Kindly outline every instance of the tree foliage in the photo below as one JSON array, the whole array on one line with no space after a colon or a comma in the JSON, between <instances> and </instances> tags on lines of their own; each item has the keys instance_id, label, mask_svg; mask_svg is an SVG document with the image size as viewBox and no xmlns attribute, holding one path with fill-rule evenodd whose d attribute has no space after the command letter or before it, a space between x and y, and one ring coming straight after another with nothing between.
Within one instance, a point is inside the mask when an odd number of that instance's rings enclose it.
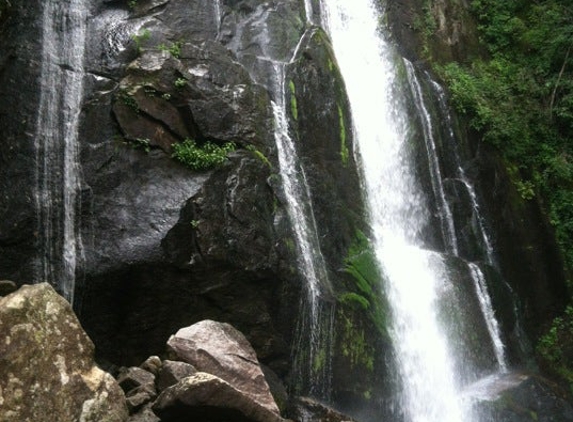
<instances>
[{"instance_id":1,"label":"tree foliage","mask_svg":"<svg viewBox=\"0 0 573 422\"><path fill-rule=\"evenodd\" d=\"M471 126L483 135L483 139L498 148L511 168L518 169L514 172L516 185L528 187L527 193L535 192L545 205L556 231L557 238L569 265L573 269L573 138L573 21L573 3L557 0L472 0L471 10L477 20L480 37L488 52L486 57L467 65L451 63L437 69L449 86L454 104L458 111L468 116Z\"/></svg>"}]
</instances>

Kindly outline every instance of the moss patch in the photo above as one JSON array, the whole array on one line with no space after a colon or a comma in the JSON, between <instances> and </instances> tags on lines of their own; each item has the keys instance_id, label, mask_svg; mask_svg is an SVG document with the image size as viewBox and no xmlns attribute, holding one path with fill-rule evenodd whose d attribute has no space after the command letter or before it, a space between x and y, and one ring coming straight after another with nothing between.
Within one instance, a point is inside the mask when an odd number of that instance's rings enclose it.
<instances>
[{"instance_id":1,"label":"moss patch","mask_svg":"<svg viewBox=\"0 0 573 422\"><path fill-rule=\"evenodd\" d=\"M387 308L381 290L381 282L382 278L375 254L370 241L363 232L357 231L353 242L350 246L346 257L344 261L344 271L351 275L354 282L353 291L341 294L338 299L339 303L348 305L353 304L368 312L368 315L382 336L387 337Z\"/></svg>"},{"instance_id":2,"label":"moss patch","mask_svg":"<svg viewBox=\"0 0 573 422\"><path fill-rule=\"evenodd\" d=\"M349 150L347 144L346 132L346 128L344 116L342 107L338 105L339 124L340 134L340 154L343 166L347 167L349 159Z\"/></svg>"},{"instance_id":3,"label":"moss patch","mask_svg":"<svg viewBox=\"0 0 573 422\"><path fill-rule=\"evenodd\" d=\"M291 111L292 117L296 120L298 120L298 108L296 96L296 88L294 83L291 79L289 82L290 99Z\"/></svg>"}]
</instances>

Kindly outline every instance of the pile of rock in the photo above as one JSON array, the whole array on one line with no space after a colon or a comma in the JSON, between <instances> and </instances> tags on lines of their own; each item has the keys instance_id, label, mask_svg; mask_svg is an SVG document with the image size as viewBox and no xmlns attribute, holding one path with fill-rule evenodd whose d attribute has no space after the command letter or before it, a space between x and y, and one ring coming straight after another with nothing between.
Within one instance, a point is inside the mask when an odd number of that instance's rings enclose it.
<instances>
[{"instance_id":1,"label":"pile of rock","mask_svg":"<svg viewBox=\"0 0 573 422\"><path fill-rule=\"evenodd\" d=\"M14 283L0 282L0 398L0 422L18 421L41 422L178 422L191 420L201 422L284 422L275 395L285 411L288 395L277 376L259 364L255 351L244 335L228 324L205 320L180 330L168 340L165 360L153 355L138 367L121 368L116 379L96 365L94 359L94 345L82 328L69 303L47 283L21 287L16 292ZM351 419L309 399L294 398L287 412L298 421L343 422Z\"/></svg>"},{"instance_id":2,"label":"pile of rock","mask_svg":"<svg viewBox=\"0 0 573 422\"><path fill-rule=\"evenodd\" d=\"M180 330L170 338L167 344L169 359L163 361L157 356L150 357L139 367L122 368L118 377L118 382L125 392L130 413L130 422L148 422L188 420L274 422L283 421L252 347L241 333L228 324L207 320Z\"/></svg>"}]
</instances>

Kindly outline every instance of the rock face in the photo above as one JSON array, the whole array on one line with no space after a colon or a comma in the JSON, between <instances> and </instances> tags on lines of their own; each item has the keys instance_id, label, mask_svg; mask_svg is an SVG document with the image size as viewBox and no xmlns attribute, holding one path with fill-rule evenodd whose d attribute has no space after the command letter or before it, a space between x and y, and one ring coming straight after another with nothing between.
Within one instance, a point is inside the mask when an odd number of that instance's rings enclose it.
<instances>
[{"instance_id":1,"label":"rock face","mask_svg":"<svg viewBox=\"0 0 573 422\"><path fill-rule=\"evenodd\" d=\"M539 376L511 374L493 383L482 392L486 395L493 393L492 397L484 397L475 404L475 410L483 420L493 420L497 422L520 422L527 421L550 422L562 422L573 421L573 408L570 403L568 395L559 389L555 384Z\"/></svg>"},{"instance_id":2,"label":"rock face","mask_svg":"<svg viewBox=\"0 0 573 422\"><path fill-rule=\"evenodd\" d=\"M69 304L46 283L32 286L24 286L16 292L0 299L0 421L60 421L121 422L127 420L127 410L123 393L113 378L95 366L93 359L94 349L93 344L82 329Z\"/></svg>"},{"instance_id":3,"label":"rock face","mask_svg":"<svg viewBox=\"0 0 573 422\"><path fill-rule=\"evenodd\" d=\"M192 365L200 371L212 374L222 379L272 413L279 414L278 408L271 394L255 352L243 335L229 324L222 324L214 321L206 320L180 330L168 340L168 349L177 356L177 358Z\"/></svg>"}]
</instances>

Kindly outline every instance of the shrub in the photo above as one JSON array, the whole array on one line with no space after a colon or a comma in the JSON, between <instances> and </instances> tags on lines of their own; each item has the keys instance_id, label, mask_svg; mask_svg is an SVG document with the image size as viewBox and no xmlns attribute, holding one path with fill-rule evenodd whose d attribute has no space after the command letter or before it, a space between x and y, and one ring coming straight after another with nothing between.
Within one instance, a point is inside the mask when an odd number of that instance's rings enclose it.
<instances>
[{"instance_id":1,"label":"shrub","mask_svg":"<svg viewBox=\"0 0 573 422\"><path fill-rule=\"evenodd\" d=\"M220 165L225 162L227 154L236 149L236 145L232 142L226 143L222 146L220 146L208 141L199 146L194 139L185 139L183 142L174 144L172 157L191 169L197 171L206 170Z\"/></svg>"}]
</instances>

